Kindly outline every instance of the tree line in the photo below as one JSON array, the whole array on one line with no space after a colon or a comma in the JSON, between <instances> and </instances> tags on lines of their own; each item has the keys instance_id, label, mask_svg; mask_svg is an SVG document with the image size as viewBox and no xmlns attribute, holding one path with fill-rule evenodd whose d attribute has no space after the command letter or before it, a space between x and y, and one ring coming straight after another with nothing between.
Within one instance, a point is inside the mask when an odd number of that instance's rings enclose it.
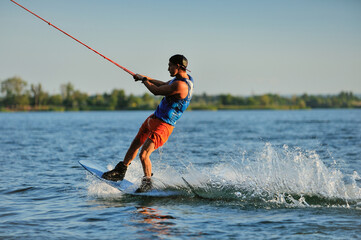
<instances>
[{"instance_id":1,"label":"tree line","mask_svg":"<svg viewBox=\"0 0 361 240\"><path fill-rule=\"evenodd\" d=\"M115 89L108 93L89 95L74 88L73 84L69 83L60 86L60 94L50 94L44 91L41 84L32 84L28 87L28 83L19 77L12 77L1 82L0 111L57 111L98 110L154 110L159 103L161 98L153 96L148 93L138 96L132 94L128 95L121 89ZM195 110L245 109L299 109L322 108L361 108L361 98L355 95L351 92L341 92L337 95L312 95L304 94L300 96L295 95L290 97L281 96L277 94L267 94L250 96L246 97L240 96L234 96L230 94L208 95L206 93L199 95L194 95L189 108Z\"/></svg>"}]
</instances>

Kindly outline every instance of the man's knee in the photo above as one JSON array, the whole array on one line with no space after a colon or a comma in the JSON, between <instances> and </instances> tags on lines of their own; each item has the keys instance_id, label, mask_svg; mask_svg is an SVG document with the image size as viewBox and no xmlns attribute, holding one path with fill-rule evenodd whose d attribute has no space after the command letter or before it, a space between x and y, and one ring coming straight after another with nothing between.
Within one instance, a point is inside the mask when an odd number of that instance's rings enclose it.
<instances>
[{"instance_id":1,"label":"man's knee","mask_svg":"<svg viewBox=\"0 0 361 240\"><path fill-rule=\"evenodd\" d=\"M147 151L143 148L142 148L139 155L141 161L144 161L147 157Z\"/></svg>"},{"instance_id":2,"label":"man's knee","mask_svg":"<svg viewBox=\"0 0 361 240\"><path fill-rule=\"evenodd\" d=\"M149 158L149 156L154 150L154 144L152 140L148 139L147 139L140 151L140 152L139 156L141 161L147 160L145 159Z\"/></svg>"}]
</instances>

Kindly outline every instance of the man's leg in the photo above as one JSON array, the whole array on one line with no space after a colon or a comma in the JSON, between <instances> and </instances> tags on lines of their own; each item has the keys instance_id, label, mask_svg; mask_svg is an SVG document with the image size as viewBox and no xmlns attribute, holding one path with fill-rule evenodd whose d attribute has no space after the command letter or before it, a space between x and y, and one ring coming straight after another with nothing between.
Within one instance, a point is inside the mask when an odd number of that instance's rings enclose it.
<instances>
[{"instance_id":1,"label":"man's leg","mask_svg":"<svg viewBox=\"0 0 361 240\"><path fill-rule=\"evenodd\" d=\"M139 149L142 145L142 144L139 137L137 135L132 142L125 156L123 161L124 165L129 166L129 165L131 162L137 155Z\"/></svg>"},{"instance_id":2,"label":"man's leg","mask_svg":"<svg viewBox=\"0 0 361 240\"><path fill-rule=\"evenodd\" d=\"M153 141L149 139L147 139L142 148L140 154L140 159L143 167L144 175L140 187L134 192L139 193L146 192L152 189L152 183L151 179L152 171L152 167L151 163L150 158L151 153L155 150L155 145Z\"/></svg>"},{"instance_id":3,"label":"man's leg","mask_svg":"<svg viewBox=\"0 0 361 240\"><path fill-rule=\"evenodd\" d=\"M150 156L155 149L155 145L153 141L152 140L148 138L143 145L143 146L140 153L140 158L143 168L145 178L146 177L150 178L152 174L152 165L150 160Z\"/></svg>"},{"instance_id":4,"label":"man's leg","mask_svg":"<svg viewBox=\"0 0 361 240\"><path fill-rule=\"evenodd\" d=\"M119 181L123 180L128 167L131 162L136 156L140 147L141 147L142 143L139 136L137 135L132 142L124 158L124 160L118 163L113 170L106 172L102 175L102 178L113 181Z\"/></svg>"}]
</instances>

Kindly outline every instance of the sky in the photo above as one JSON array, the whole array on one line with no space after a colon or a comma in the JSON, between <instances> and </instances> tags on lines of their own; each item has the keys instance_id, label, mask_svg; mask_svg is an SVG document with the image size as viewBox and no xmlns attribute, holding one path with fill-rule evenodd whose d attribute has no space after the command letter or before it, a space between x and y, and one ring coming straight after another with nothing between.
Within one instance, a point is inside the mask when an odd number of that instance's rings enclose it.
<instances>
[{"instance_id":1,"label":"sky","mask_svg":"<svg viewBox=\"0 0 361 240\"><path fill-rule=\"evenodd\" d=\"M14 0L119 64L134 72L146 75L159 80L167 81L171 79L167 70L169 57L179 53L185 55L189 61L190 74L195 80L195 94L220 94L246 95L272 93L281 95L320 94L336 94L342 91L351 91L357 94L361 94L361 0L353 0L186 0L180 1L158 0L61 0ZM14 76L19 76L31 85L41 83L44 90L52 94L60 93L60 85L71 82L77 90L91 94L110 92L114 89L124 89L127 94L139 95L148 92L141 83L135 82L130 75L8 0L0 0L0 82Z\"/></svg>"}]
</instances>

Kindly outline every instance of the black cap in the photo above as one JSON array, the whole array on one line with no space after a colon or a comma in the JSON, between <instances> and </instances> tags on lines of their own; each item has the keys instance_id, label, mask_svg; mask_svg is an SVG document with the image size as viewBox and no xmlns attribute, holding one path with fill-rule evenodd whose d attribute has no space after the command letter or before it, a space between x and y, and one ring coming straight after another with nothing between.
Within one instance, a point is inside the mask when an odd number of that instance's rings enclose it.
<instances>
[{"instance_id":1,"label":"black cap","mask_svg":"<svg viewBox=\"0 0 361 240\"><path fill-rule=\"evenodd\" d=\"M184 68L185 69L186 69L188 65L188 61L186 57L180 54L177 54L173 56L169 59L169 63L170 62L174 64L178 64Z\"/></svg>"}]
</instances>

